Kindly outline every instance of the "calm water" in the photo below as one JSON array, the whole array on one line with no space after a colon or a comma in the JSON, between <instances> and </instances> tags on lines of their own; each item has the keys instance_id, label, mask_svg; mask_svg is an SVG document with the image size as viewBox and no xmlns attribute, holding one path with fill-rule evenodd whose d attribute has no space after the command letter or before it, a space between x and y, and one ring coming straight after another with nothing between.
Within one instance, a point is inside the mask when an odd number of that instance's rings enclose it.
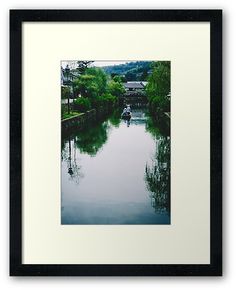
<instances>
[{"instance_id":1,"label":"calm water","mask_svg":"<svg viewBox=\"0 0 236 290\"><path fill-rule=\"evenodd\" d=\"M62 182L61 186L62 190L61 200L62 204L61 219L62 224L170 224L170 138L160 133L157 127L153 126L143 110L133 110L130 123L120 119L120 114L114 115L102 122L91 125L81 132L76 132L62 140Z\"/></svg>"}]
</instances>

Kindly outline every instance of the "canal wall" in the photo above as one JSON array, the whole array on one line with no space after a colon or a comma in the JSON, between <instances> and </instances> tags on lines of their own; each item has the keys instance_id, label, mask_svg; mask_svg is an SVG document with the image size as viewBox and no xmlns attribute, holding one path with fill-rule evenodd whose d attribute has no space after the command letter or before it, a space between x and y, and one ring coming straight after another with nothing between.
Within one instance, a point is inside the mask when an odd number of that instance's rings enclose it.
<instances>
[{"instance_id":1,"label":"canal wall","mask_svg":"<svg viewBox=\"0 0 236 290\"><path fill-rule=\"evenodd\" d=\"M75 116L65 119L61 121L61 125L62 131L70 131L74 129L80 130L84 129L87 124L89 123L96 122L96 121L101 119L112 111L111 108L107 107L100 107L96 109L92 109L86 112L82 113L77 116Z\"/></svg>"},{"instance_id":2,"label":"canal wall","mask_svg":"<svg viewBox=\"0 0 236 290\"><path fill-rule=\"evenodd\" d=\"M97 113L95 109L92 109L92 110L82 113L77 116L75 116L65 119L61 121L61 125L62 131L66 131L71 130L76 128L79 129L83 129L88 122L96 121Z\"/></svg>"}]
</instances>

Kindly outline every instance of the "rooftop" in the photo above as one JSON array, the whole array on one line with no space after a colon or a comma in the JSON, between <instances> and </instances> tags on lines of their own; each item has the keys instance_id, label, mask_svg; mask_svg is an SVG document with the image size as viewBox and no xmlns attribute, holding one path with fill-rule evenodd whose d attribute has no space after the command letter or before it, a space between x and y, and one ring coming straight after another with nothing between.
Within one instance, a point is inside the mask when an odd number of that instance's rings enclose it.
<instances>
[{"instance_id":1,"label":"rooftop","mask_svg":"<svg viewBox=\"0 0 236 290\"><path fill-rule=\"evenodd\" d=\"M147 85L147 82L145 81L132 81L124 83L124 87L127 88L142 89Z\"/></svg>"}]
</instances>

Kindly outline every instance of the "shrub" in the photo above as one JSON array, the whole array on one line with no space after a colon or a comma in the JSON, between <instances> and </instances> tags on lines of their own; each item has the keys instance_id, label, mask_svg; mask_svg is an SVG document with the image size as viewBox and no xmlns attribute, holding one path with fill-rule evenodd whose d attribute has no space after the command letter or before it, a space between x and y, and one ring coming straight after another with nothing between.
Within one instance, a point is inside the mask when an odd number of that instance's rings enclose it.
<instances>
[{"instance_id":1,"label":"shrub","mask_svg":"<svg viewBox=\"0 0 236 290\"><path fill-rule=\"evenodd\" d=\"M170 102L168 98L167 97L155 96L151 96L153 97L149 97L149 99L150 111L155 114L166 112L169 112L170 110Z\"/></svg>"},{"instance_id":2,"label":"shrub","mask_svg":"<svg viewBox=\"0 0 236 290\"><path fill-rule=\"evenodd\" d=\"M61 98L64 99L68 98L70 95L70 88L67 86L61 86Z\"/></svg>"},{"instance_id":3,"label":"shrub","mask_svg":"<svg viewBox=\"0 0 236 290\"><path fill-rule=\"evenodd\" d=\"M117 97L121 97L125 92L124 86L123 86L121 82L117 82L113 80L108 84L108 92L112 95Z\"/></svg>"},{"instance_id":4,"label":"shrub","mask_svg":"<svg viewBox=\"0 0 236 290\"><path fill-rule=\"evenodd\" d=\"M84 97L79 97L81 98L77 98L74 103L74 109L79 112L83 112L87 111L91 109L91 104L89 99Z\"/></svg>"},{"instance_id":5,"label":"shrub","mask_svg":"<svg viewBox=\"0 0 236 290\"><path fill-rule=\"evenodd\" d=\"M106 93L101 96L101 97L103 104L104 105L110 107L111 107L116 103L117 99L118 98L109 93Z\"/></svg>"}]
</instances>

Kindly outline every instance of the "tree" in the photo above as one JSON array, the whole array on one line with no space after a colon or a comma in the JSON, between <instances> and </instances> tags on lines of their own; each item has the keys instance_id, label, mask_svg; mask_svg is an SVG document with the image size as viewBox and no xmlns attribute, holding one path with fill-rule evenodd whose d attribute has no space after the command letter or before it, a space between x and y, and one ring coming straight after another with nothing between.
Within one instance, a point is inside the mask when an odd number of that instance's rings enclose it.
<instances>
[{"instance_id":1,"label":"tree","mask_svg":"<svg viewBox=\"0 0 236 290\"><path fill-rule=\"evenodd\" d=\"M92 103L100 96L106 92L107 82L107 80L106 75L102 69L98 68L87 68L84 74L82 75L77 79L73 82L74 91L77 96L80 94L81 96L86 97L90 99Z\"/></svg>"},{"instance_id":2,"label":"tree","mask_svg":"<svg viewBox=\"0 0 236 290\"><path fill-rule=\"evenodd\" d=\"M69 95L70 97L70 88L67 86L61 86L61 98L63 99L67 99L68 97Z\"/></svg>"},{"instance_id":3,"label":"tree","mask_svg":"<svg viewBox=\"0 0 236 290\"><path fill-rule=\"evenodd\" d=\"M131 71L128 71L125 75L126 80L129 81L135 81L136 79L136 74L134 70L129 70Z\"/></svg>"},{"instance_id":4,"label":"tree","mask_svg":"<svg viewBox=\"0 0 236 290\"><path fill-rule=\"evenodd\" d=\"M139 80L143 81L146 81L148 77L148 70L149 69L145 68L142 73L141 75L141 79Z\"/></svg>"},{"instance_id":5,"label":"tree","mask_svg":"<svg viewBox=\"0 0 236 290\"><path fill-rule=\"evenodd\" d=\"M108 90L110 94L116 97L121 97L125 92L124 86L123 86L121 82L117 82L114 80L112 80L108 85Z\"/></svg>"},{"instance_id":6,"label":"tree","mask_svg":"<svg viewBox=\"0 0 236 290\"><path fill-rule=\"evenodd\" d=\"M116 75L111 78L116 82L122 83L126 82L125 76L116 74Z\"/></svg>"},{"instance_id":7,"label":"tree","mask_svg":"<svg viewBox=\"0 0 236 290\"><path fill-rule=\"evenodd\" d=\"M74 107L76 111L81 112L85 112L89 110L90 108L91 110L91 104L88 98L80 97L81 98L77 98L74 103Z\"/></svg>"},{"instance_id":8,"label":"tree","mask_svg":"<svg viewBox=\"0 0 236 290\"><path fill-rule=\"evenodd\" d=\"M157 95L163 97L167 96L170 92L170 62L168 61L163 61L161 62L154 62L152 66L152 73L149 77L148 80L148 84L147 88L149 95Z\"/></svg>"},{"instance_id":9,"label":"tree","mask_svg":"<svg viewBox=\"0 0 236 290\"><path fill-rule=\"evenodd\" d=\"M150 105L152 111L155 112L161 112L170 111L170 100L169 96L170 92L170 62L168 61L163 61L161 62L153 62L152 67L152 72L150 76L148 78L148 84L146 88L147 95Z\"/></svg>"},{"instance_id":10,"label":"tree","mask_svg":"<svg viewBox=\"0 0 236 290\"><path fill-rule=\"evenodd\" d=\"M95 93L95 89L93 85L94 80L94 76L85 74L86 75L81 75L80 77L73 81L73 85L74 91L76 96L80 95L84 97L89 97Z\"/></svg>"},{"instance_id":11,"label":"tree","mask_svg":"<svg viewBox=\"0 0 236 290\"><path fill-rule=\"evenodd\" d=\"M79 66L75 69L80 73L83 74L91 63L93 63L93 61L77 61L77 66Z\"/></svg>"}]
</instances>

